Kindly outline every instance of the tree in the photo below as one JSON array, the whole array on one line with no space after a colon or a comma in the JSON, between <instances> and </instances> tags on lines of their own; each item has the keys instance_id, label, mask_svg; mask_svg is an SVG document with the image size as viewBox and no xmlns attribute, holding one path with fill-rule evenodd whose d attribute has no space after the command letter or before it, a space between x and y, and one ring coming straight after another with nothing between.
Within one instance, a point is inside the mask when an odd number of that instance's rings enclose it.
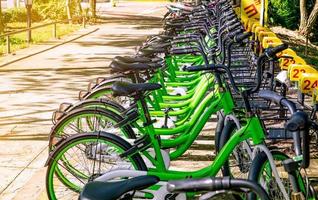
<instances>
[{"instance_id":1,"label":"tree","mask_svg":"<svg viewBox=\"0 0 318 200\"><path fill-rule=\"evenodd\" d=\"M90 6L92 17L92 18L96 18L96 0L89 0Z\"/></svg>"},{"instance_id":2,"label":"tree","mask_svg":"<svg viewBox=\"0 0 318 200\"><path fill-rule=\"evenodd\" d=\"M316 0L311 12L310 13L307 7L307 1L305 0L300 0L300 16L301 14L300 25L299 30L301 34L306 35L310 33L311 33L312 29L316 22L318 17L318 0ZM311 14L308 14L309 13Z\"/></svg>"},{"instance_id":3,"label":"tree","mask_svg":"<svg viewBox=\"0 0 318 200\"><path fill-rule=\"evenodd\" d=\"M4 23L2 13L1 0L0 1L0 34L4 32Z\"/></svg>"},{"instance_id":4,"label":"tree","mask_svg":"<svg viewBox=\"0 0 318 200\"><path fill-rule=\"evenodd\" d=\"M66 9L68 21L71 25L72 24L72 20L71 5L71 0L66 0Z\"/></svg>"}]
</instances>

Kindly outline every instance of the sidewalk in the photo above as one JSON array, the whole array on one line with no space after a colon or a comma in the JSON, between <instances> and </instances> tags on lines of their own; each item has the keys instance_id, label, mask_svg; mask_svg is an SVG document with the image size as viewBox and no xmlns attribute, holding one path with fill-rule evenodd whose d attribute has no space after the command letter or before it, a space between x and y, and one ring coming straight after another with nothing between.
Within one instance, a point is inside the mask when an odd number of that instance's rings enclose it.
<instances>
[{"instance_id":1,"label":"sidewalk","mask_svg":"<svg viewBox=\"0 0 318 200\"><path fill-rule=\"evenodd\" d=\"M106 23L80 30L64 40L69 40L84 35L78 39L46 51L42 51L51 47L62 41L53 41L16 52L16 56L10 55L2 59L2 63L39 52L41 53L0 68L0 145L0 199L45 199L45 168L43 167L47 157L48 134L52 125L51 120L52 111L58 107L61 102L77 102L78 91L86 88L89 81L103 75L107 76L107 67L112 58L117 55L126 55L135 53L135 48L143 42L147 35L156 34L161 30L160 16L165 12L164 3L136 3L130 2L126 4L120 4L115 8L111 8L105 4L100 7L107 14L103 14ZM141 15L132 15L141 9L145 13Z\"/></svg>"}]
</instances>

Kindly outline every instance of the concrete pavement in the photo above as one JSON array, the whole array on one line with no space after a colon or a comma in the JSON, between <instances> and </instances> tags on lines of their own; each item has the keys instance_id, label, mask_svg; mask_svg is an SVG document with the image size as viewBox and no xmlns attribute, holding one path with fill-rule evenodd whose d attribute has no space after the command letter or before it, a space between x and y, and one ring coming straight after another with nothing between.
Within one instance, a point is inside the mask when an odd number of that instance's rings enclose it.
<instances>
[{"instance_id":1,"label":"concrete pavement","mask_svg":"<svg viewBox=\"0 0 318 200\"><path fill-rule=\"evenodd\" d=\"M103 75L107 75L107 67L113 56L133 54L136 47L144 41L147 35L158 33L161 29L160 17L165 13L164 3L138 3L129 2L124 4L119 3L117 8L112 8L105 3L98 7L104 18L101 24L78 31L64 40L75 38L90 33L85 36L58 47L45 51L44 50L62 41L53 41L16 52L15 54L2 58L2 63L32 54L36 55L0 68L0 173L0 199L37 199L42 196L45 188L45 170L43 166L47 157L48 134L52 125L51 120L52 111L58 107L61 102L73 102L77 100L78 91L87 87L88 81ZM140 14L135 15L136 11Z\"/></svg>"},{"instance_id":2,"label":"concrete pavement","mask_svg":"<svg viewBox=\"0 0 318 200\"><path fill-rule=\"evenodd\" d=\"M61 102L77 102L78 91L87 87L88 81L108 73L107 67L113 56L133 54L137 46L149 35L158 33L161 29L160 19L165 11L164 3L145 2L141 3L129 2L119 2L116 8L112 8L109 4L105 3L98 4L97 9L104 19L100 24L83 29L60 41L52 41L17 52L1 59L1 64L31 55L33 56L13 63L0 68L0 173L0 200L14 199L21 200L46 199L45 188L45 174L46 170L43 166L47 157L48 134L52 125L51 120L52 111L58 107ZM190 155L186 154L186 159L173 162L173 167L180 169L198 169L210 164L213 152L203 151L189 151ZM186 161L191 157L206 157L206 160ZM212 149L214 144L204 141L197 141ZM54 47L57 43L72 40L61 46ZM318 174L315 167L308 170L312 174ZM206 134L210 135L213 131L211 127Z\"/></svg>"}]
</instances>

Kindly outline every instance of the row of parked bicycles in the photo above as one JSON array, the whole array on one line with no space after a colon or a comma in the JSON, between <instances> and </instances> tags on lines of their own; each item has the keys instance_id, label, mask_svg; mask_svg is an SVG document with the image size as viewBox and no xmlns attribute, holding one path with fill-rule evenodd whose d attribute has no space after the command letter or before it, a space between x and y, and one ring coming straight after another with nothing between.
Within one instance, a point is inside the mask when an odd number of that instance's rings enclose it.
<instances>
[{"instance_id":1,"label":"row of parked bicycles","mask_svg":"<svg viewBox=\"0 0 318 200\"><path fill-rule=\"evenodd\" d=\"M79 93L79 102L73 104L63 103L53 115L52 120L54 124L51 131L49 145L50 152L47 163L46 186L49 199L111 200L116 199L262 199L317 199L316 193L306 173L306 169L310 164L310 155L315 150L317 141L317 94L318 78L317 71L306 63L276 37L269 29L259 25L257 21L246 19L239 19L229 0L214 0L197 5L170 5L163 21L163 31L159 34L148 37L134 56L116 56L110 64L112 75L98 78L89 84L88 89ZM198 137L209 120L217 116L217 128L213 131L216 155L209 165L196 171L178 171L170 169L170 162L179 158L187 151Z\"/></svg>"}]
</instances>

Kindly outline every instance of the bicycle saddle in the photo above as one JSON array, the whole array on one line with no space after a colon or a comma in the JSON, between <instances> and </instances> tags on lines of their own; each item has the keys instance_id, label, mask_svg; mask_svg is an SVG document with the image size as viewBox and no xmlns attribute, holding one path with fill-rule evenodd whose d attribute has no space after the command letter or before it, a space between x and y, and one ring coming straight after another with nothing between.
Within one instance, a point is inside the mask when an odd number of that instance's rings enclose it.
<instances>
[{"instance_id":1,"label":"bicycle saddle","mask_svg":"<svg viewBox=\"0 0 318 200\"><path fill-rule=\"evenodd\" d=\"M112 71L117 72L135 71L138 71L151 70L160 68L163 65L156 63L151 63L149 64L137 62L133 63L126 63L118 60L114 60L110 63L109 67L111 67Z\"/></svg>"},{"instance_id":2,"label":"bicycle saddle","mask_svg":"<svg viewBox=\"0 0 318 200\"><path fill-rule=\"evenodd\" d=\"M149 46L142 48L139 50L142 54L146 56L146 55L150 55L160 53L167 53L167 49L163 47L158 47L154 45L155 46Z\"/></svg>"},{"instance_id":3,"label":"bicycle saddle","mask_svg":"<svg viewBox=\"0 0 318 200\"><path fill-rule=\"evenodd\" d=\"M117 81L112 85L113 95L116 96L132 96L142 92L156 90L161 88L162 87L160 84L154 83L137 83L139 84L125 82Z\"/></svg>"},{"instance_id":4,"label":"bicycle saddle","mask_svg":"<svg viewBox=\"0 0 318 200\"><path fill-rule=\"evenodd\" d=\"M103 182L95 181L87 183L84 188L80 195L79 200L110 200L119 199L121 196L130 191L137 190L141 190L146 188L159 182L158 178L154 176L141 176L137 177L125 180L113 182Z\"/></svg>"},{"instance_id":5,"label":"bicycle saddle","mask_svg":"<svg viewBox=\"0 0 318 200\"><path fill-rule=\"evenodd\" d=\"M145 57L140 57L124 56L117 56L113 58L113 60L122 62L127 63L132 63L139 62L144 63L151 62L153 61L149 58Z\"/></svg>"}]
</instances>

